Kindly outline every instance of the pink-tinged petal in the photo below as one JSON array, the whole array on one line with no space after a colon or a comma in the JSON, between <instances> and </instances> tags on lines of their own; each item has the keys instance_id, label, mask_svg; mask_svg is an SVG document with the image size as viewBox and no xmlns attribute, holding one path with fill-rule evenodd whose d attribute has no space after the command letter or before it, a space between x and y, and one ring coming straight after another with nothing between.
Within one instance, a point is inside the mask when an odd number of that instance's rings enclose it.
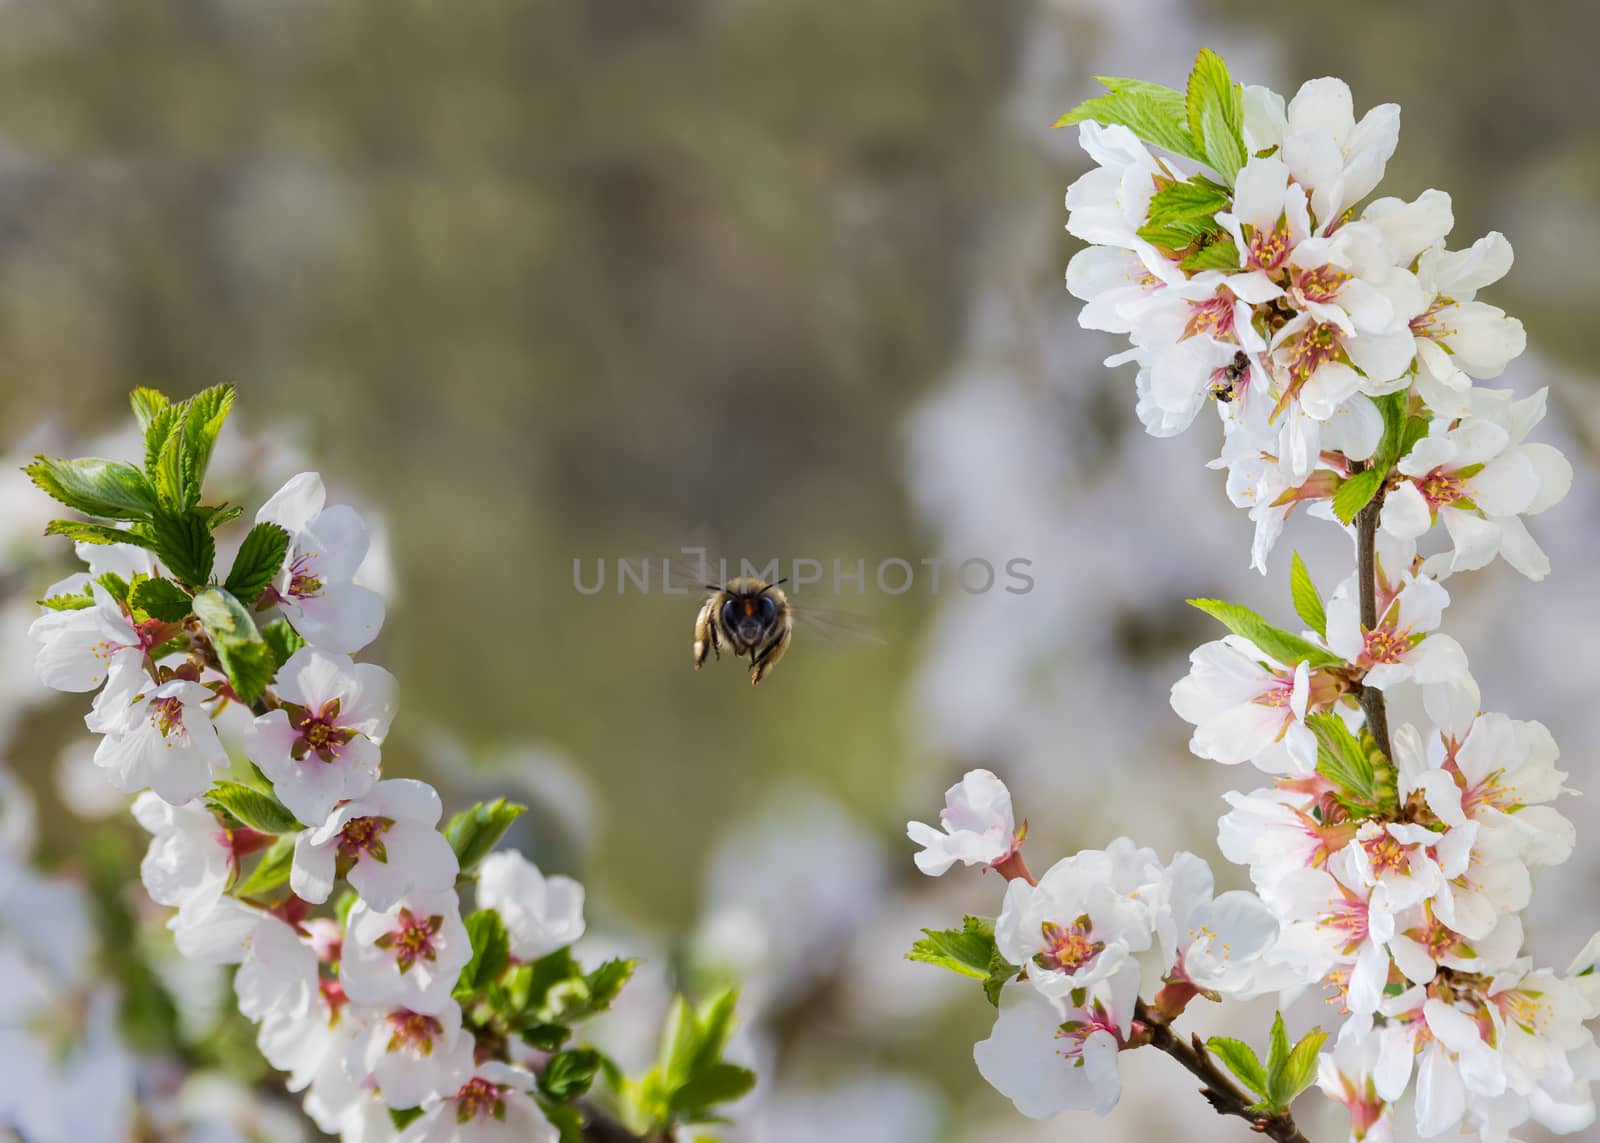
<instances>
[{"instance_id":1,"label":"pink-tinged petal","mask_svg":"<svg viewBox=\"0 0 1600 1143\"><path fill-rule=\"evenodd\" d=\"M326 509L317 515L305 529L296 546L297 552L311 554L316 572L327 582L348 582L355 574L367 553L370 541L367 527L357 512L349 506L338 505Z\"/></svg>"},{"instance_id":2,"label":"pink-tinged petal","mask_svg":"<svg viewBox=\"0 0 1600 1143\"><path fill-rule=\"evenodd\" d=\"M387 734L398 707L398 684L394 676L387 670L374 664L354 664L349 676L353 684L347 688L338 721L340 726L357 730L379 744Z\"/></svg>"},{"instance_id":3,"label":"pink-tinged petal","mask_svg":"<svg viewBox=\"0 0 1600 1143\"><path fill-rule=\"evenodd\" d=\"M332 842L317 844L312 840L310 831L303 831L296 838L290 876L290 887L297 896L315 905L327 901L336 880L337 844Z\"/></svg>"},{"instance_id":4,"label":"pink-tinged petal","mask_svg":"<svg viewBox=\"0 0 1600 1143\"><path fill-rule=\"evenodd\" d=\"M452 888L460 869L453 850L443 835L432 829L412 822L398 822L384 833L385 860L380 862L365 854L359 856L348 874L349 882L363 901L375 909L384 910L392 907L403 897L418 893L444 892Z\"/></svg>"},{"instance_id":5,"label":"pink-tinged petal","mask_svg":"<svg viewBox=\"0 0 1600 1143\"><path fill-rule=\"evenodd\" d=\"M293 765L292 750L300 732L290 724L288 714L282 710L274 710L255 719L244 733L243 746L247 757L261 769L271 781L277 782L290 773ZM292 702L297 701L280 692L280 697Z\"/></svg>"},{"instance_id":6,"label":"pink-tinged petal","mask_svg":"<svg viewBox=\"0 0 1600 1143\"><path fill-rule=\"evenodd\" d=\"M279 671L275 685L278 694L284 701L318 710L333 699L345 700L349 694L353 663L347 656L314 645L301 648L295 652Z\"/></svg>"},{"instance_id":7,"label":"pink-tinged petal","mask_svg":"<svg viewBox=\"0 0 1600 1143\"><path fill-rule=\"evenodd\" d=\"M268 500L257 513L255 521L274 523L288 530L292 535L303 530L322 509L325 501L325 490L320 475L314 472L304 472L293 477Z\"/></svg>"},{"instance_id":8,"label":"pink-tinged petal","mask_svg":"<svg viewBox=\"0 0 1600 1143\"><path fill-rule=\"evenodd\" d=\"M308 642L335 652L351 654L364 648L376 638L380 631L385 617L385 605L382 596L367 588L347 583L334 583L327 586L321 595L300 601L294 621L295 627Z\"/></svg>"},{"instance_id":9,"label":"pink-tinged petal","mask_svg":"<svg viewBox=\"0 0 1600 1143\"><path fill-rule=\"evenodd\" d=\"M379 782L362 802L381 807L384 816L406 819L431 827L442 817L442 803L438 792L428 783L414 779L393 779Z\"/></svg>"}]
</instances>

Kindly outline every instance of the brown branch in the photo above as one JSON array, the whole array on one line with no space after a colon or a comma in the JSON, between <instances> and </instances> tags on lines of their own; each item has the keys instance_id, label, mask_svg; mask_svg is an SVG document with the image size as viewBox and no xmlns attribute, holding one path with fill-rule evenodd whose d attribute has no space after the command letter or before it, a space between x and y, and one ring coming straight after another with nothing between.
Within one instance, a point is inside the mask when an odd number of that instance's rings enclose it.
<instances>
[{"instance_id":1,"label":"brown branch","mask_svg":"<svg viewBox=\"0 0 1600 1143\"><path fill-rule=\"evenodd\" d=\"M1243 1091L1215 1064L1197 1035L1186 1041L1140 1000L1136 1006L1135 1018L1145 1029L1149 1043L1170 1056L1202 1082L1201 1094L1219 1114L1243 1119L1251 1125L1252 1130L1279 1143L1310 1143L1299 1130L1288 1110L1272 1114L1250 1109L1257 1101Z\"/></svg>"},{"instance_id":2,"label":"brown branch","mask_svg":"<svg viewBox=\"0 0 1600 1143\"><path fill-rule=\"evenodd\" d=\"M1376 533L1384 495L1381 487L1377 494L1356 516L1360 622L1363 629L1369 631L1378 626L1377 603ZM1382 690L1363 685L1359 692L1359 700L1367 721L1367 727L1386 758L1393 759L1385 699Z\"/></svg>"}]
</instances>

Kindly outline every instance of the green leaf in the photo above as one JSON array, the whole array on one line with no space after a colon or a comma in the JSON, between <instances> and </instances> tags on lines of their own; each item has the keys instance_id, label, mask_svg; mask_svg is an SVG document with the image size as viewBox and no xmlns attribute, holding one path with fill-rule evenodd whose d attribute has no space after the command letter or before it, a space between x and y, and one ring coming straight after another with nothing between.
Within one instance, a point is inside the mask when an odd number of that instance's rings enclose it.
<instances>
[{"instance_id":1,"label":"green leaf","mask_svg":"<svg viewBox=\"0 0 1600 1143\"><path fill-rule=\"evenodd\" d=\"M207 795L207 802L215 809L225 812L245 826L262 833L275 834L287 834L304 828L273 794L235 782L224 781L216 784Z\"/></svg>"},{"instance_id":2,"label":"green leaf","mask_svg":"<svg viewBox=\"0 0 1600 1143\"><path fill-rule=\"evenodd\" d=\"M210 578L215 556L215 542L203 516L194 512L174 513L158 510L150 521L155 553L178 580L197 587L205 584Z\"/></svg>"},{"instance_id":3,"label":"green leaf","mask_svg":"<svg viewBox=\"0 0 1600 1143\"><path fill-rule=\"evenodd\" d=\"M1267 1074L1253 1049L1243 1041L1225 1037L1213 1037L1206 1042L1207 1049L1221 1060L1232 1074L1237 1078L1251 1091L1263 1097L1267 1095L1268 1087Z\"/></svg>"},{"instance_id":4,"label":"green leaf","mask_svg":"<svg viewBox=\"0 0 1600 1143\"><path fill-rule=\"evenodd\" d=\"M1282 663L1291 666L1305 661L1312 669L1342 665L1343 660L1330 652L1286 631L1272 626L1250 609L1218 600L1206 599L1190 599L1189 604L1212 616L1234 633L1249 640L1264 653Z\"/></svg>"},{"instance_id":5,"label":"green leaf","mask_svg":"<svg viewBox=\"0 0 1600 1143\"><path fill-rule=\"evenodd\" d=\"M541 1102L541 1108L547 1120L557 1129L559 1134L557 1143L585 1143L583 1131L584 1120L582 1114L577 1108Z\"/></svg>"},{"instance_id":6,"label":"green leaf","mask_svg":"<svg viewBox=\"0 0 1600 1143\"><path fill-rule=\"evenodd\" d=\"M1346 525L1351 524L1357 515L1376 495L1387 477L1387 468L1376 467L1363 470L1342 481L1333 497L1332 504L1336 516Z\"/></svg>"},{"instance_id":7,"label":"green leaf","mask_svg":"<svg viewBox=\"0 0 1600 1143\"><path fill-rule=\"evenodd\" d=\"M756 1083L756 1074L749 1069L725 1062L719 1062L698 1073L675 1089L670 1098L670 1109L682 1122L694 1122L702 1119L717 1105L731 1102L740 1098L753 1089Z\"/></svg>"},{"instance_id":8,"label":"green leaf","mask_svg":"<svg viewBox=\"0 0 1600 1143\"><path fill-rule=\"evenodd\" d=\"M39 456L24 469L35 485L68 507L92 517L126 521L143 521L149 519L158 506L155 492L147 478L136 468L123 462L94 458L67 460Z\"/></svg>"},{"instance_id":9,"label":"green leaf","mask_svg":"<svg viewBox=\"0 0 1600 1143\"><path fill-rule=\"evenodd\" d=\"M389 1109L388 1113L395 1130L401 1131L424 1114L424 1109L420 1106L402 1109Z\"/></svg>"},{"instance_id":10,"label":"green leaf","mask_svg":"<svg viewBox=\"0 0 1600 1143\"><path fill-rule=\"evenodd\" d=\"M271 523L258 523L246 535L224 585L229 592L247 605L254 604L279 573L286 557L290 540L288 532L279 525Z\"/></svg>"},{"instance_id":11,"label":"green leaf","mask_svg":"<svg viewBox=\"0 0 1600 1143\"><path fill-rule=\"evenodd\" d=\"M498 914L489 909L480 909L466 918L465 924L471 943L472 957L461 971L452 994L459 1000L469 999L485 989L498 978L509 962L509 937Z\"/></svg>"},{"instance_id":12,"label":"green leaf","mask_svg":"<svg viewBox=\"0 0 1600 1143\"><path fill-rule=\"evenodd\" d=\"M1272 1077L1271 1101L1279 1108L1288 1108L1295 1098L1315 1082L1318 1070L1318 1054L1328 1035L1319 1029L1314 1029L1299 1041L1289 1053L1282 1069Z\"/></svg>"},{"instance_id":13,"label":"green leaf","mask_svg":"<svg viewBox=\"0 0 1600 1143\"><path fill-rule=\"evenodd\" d=\"M128 594L130 607L168 624L182 622L192 611L192 598L173 581L159 578L146 578L138 581Z\"/></svg>"},{"instance_id":14,"label":"green leaf","mask_svg":"<svg viewBox=\"0 0 1600 1143\"><path fill-rule=\"evenodd\" d=\"M170 401L165 395L151 388L140 387L133 390L130 395L130 403L141 430L148 430L151 423L161 412L169 407Z\"/></svg>"},{"instance_id":15,"label":"green leaf","mask_svg":"<svg viewBox=\"0 0 1600 1143\"><path fill-rule=\"evenodd\" d=\"M1241 88L1232 82L1226 63L1210 48L1202 48L1189 77L1185 106L1188 128L1205 161L1231 185L1248 158L1242 134L1243 113Z\"/></svg>"},{"instance_id":16,"label":"green leaf","mask_svg":"<svg viewBox=\"0 0 1600 1143\"><path fill-rule=\"evenodd\" d=\"M1184 95L1178 91L1155 84L1127 78L1099 76L1096 80L1108 89L1107 93L1084 102L1057 120L1054 126L1063 127L1088 121L1100 124L1125 126L1141 140L1181 156L1203 162L1208 161L1188 128Z\"/></svg>"},{"instance_id":17,"label":"green leaf","mask_svg":"<svg viewBox=\"0 0 1600 1143\"><path fill-rule=\"evenodd\" d=\"M91 592L86 589L84 593L56 595L38 601L39 605L48 609L56 611L69 611L86 609L94 606L94 600Z\"/></svg>"},{"instance_id":18,"label":"green leaf","mask_svg":"<svg viewBox=\"0 0 1600 1143\"><path fill-rule=\"evenodd\" d=\"M565 1103L583 1096L589 1089L600 1066L600 1054L593 1049L577 1048L557 1052L549 1059L539 1077L538 1084L540 1092L558 1102Z\"/></svg>"},{"instance_id":19,"label":"green leaf","mask_svg":"<svg viewBox=\"0 0 1600 1143\"><path fill-rule=\"evenodd\" d=\"M275 675L276 664L272 650L261 636L249 614L236 598L221 588L211 587L198 592L192 600L192 608L209 635L221 665L238 700L249 707L258 700Z\"/></svg>"},{"instance_id":20,"label":"green leaf","mask_svg":"<svg viewBox=\"0 0 1600 1143\"><path fill-rule=\"evenodd\" d=\"M144 426L145 456L144 468L147 476L159 486L160 461L168 442L180 429L186 410L185 402L176 404L169 404L152 414L150 421ZM179 465L175 454L171 480L176 481ZM176 490L174 486L170 500L176 504Z\"/></svg>"},{"instance_id":21,"label":"green leaf","mask_svg":"<svg viewBox=\"0 0 1600 1143\"><path fill-rule=\"evenodd\" d=\"M1296 551L1292 555L1290 588L1294 607L1296 612L1308 628L1325 637L1326 633L1326 618L1325 607L1300 554Z\"/></svg>"},{"instance_id":22,"label":"green leaf","mask_svg":"<svg viewBox=\"0 0 1600 1143\"><path fill-rule=\"evenodd\" d=\"M283 666L295 652L307 645L305 639L298 634L286 619L278 619L261 628L261 635L271 651L275 666L275 672Z\"/></svg>"},{"instance_id":23,"label":"green leaf","mask_svg":"<svg viewBox=\"0 0 1600 1143\"><path fill-rule=\"evenodd\" d=\"M259 897L288 882L292 866L297 833L285 833L278 837L272 846L265 852L249 875L234 891L235 895L244 898Z\"/></svg>"},{"instance_id":24,"label":"green leaf","mask_svg":"<svg viewBox=\"0 0 1600 1143\"><path fill-rule=\"evenodd\" d=\"M1184 182L1167 185L1152 196L1147 213L1147 223L1152 226L1164 226L1174 222L1185 221L1212 220L1212 229L1221 229L1215 224L1214 216L1218 211L1227 209L1231 202L1228 194L1212 185Z\"/></svg>"},{"instance_id":25,"label":"green leaf","mask_svg":"<svg viewBox=\"0 0 1600 1143\"><path fill-rule=\"evenodd\" d=\"M562 997L570 993L572 983L583 980L582 970L572 958L570 947L564 947L542 957L531 965L531 972L525 986L526 994L523 1010L530 1013L543 1013L547 1011L550 993L559 986L567 985L562 991Z\"/></svg>"},{"instance_id":26,"label":"green leaf","mask_svg":"<svg viewBox=\"0 0 1600 1143\"><path fill-rule=\"evenodd\" d=\"M182 433L181 483L184 507L192 507L199 503L202 486L216 440L231 410L234 399L234 385L226 384L208 388L188 400Z\"/></svg>"},{"instance_id":27,"label":"green leaf","mask_svg":"<svg viewBox=\"0 0 1600 1143\"><path fill-rule=\"evenodd\" d=\"M974 979L985 980L990 974L990 965L997 948L991 922L971 916L964 918L963 928L959 930L923 930L924 939L917 941L906 955L907 960L934 965Z\"/></svg>"},{"instance_id":28,"label":"green leaf","mask_svg":"<svg viewBox=\"0 0 1600 1143\"><path fill-rule=\"evenodd\" d=\"M1231 238L1219 240L1204 246L1185 257L1180 263L1182 269L1198 271L1210 269L1236 271L1240 268L1240 252Z\"/></svg>"},{"instance_id":29,"label":"green leaf","mask_svg":"<svg viewBox=\"0 0 1600 1143\"><path fill-rule=\"evenodd\" d=\"M542 1021L523 1028L520 1032L521 1039L529 1045L543 1051L556 1051L571 1035L571 1029L563 1024Z\"/></svg>"},{"instance_id":30,"label":"green leaf","mask_svg":"<svg viewBox=\"0 0 1600 1143\"><path fill-rule=\"evenodd\" d=\"M1358 740L1341 717L1333 713L1318 713L1307 716L1306 723L1318 742L1318 771L1349 799L1365 804L1374 796L1374 768Z\"/></svg>"},{"instance_id":31,"label":"green leaf","mask_svg":"<svg viewBox=\"0 0 1600 1143\"><path fill-rule=\"evenodd\" d=\"M1270 1036L1269 1058L1267 1064L1267 1073L1269 1092L1274 1082L1274 1078L1281 1074L1289 1054L1289 1043L1281 1011L1275 1013L1275 1017Z\"/></svg>"},{"instance_id":32,"label":"green leaf","mask_svg":"<svg viewBox=\"0 0 1600 1143\"><path fill-rule=\"evenodd\" d=\"M511 824L526 810L525 806L508 802L502 797L488 803L479 803L452 816L444 830L445 836L459 859L461 874L469 874L494 847Z\"/></svg>"},{"instance_id":33,"label":"green leaf","mask_svg":"<svg viewBox=\"0 0 1600 1143\"><path fill-rule=\"evenodd\" d=\"M126 605L134 587L150 578L140 573L135 573L133 586L115 573L108 572L96 577L95 582L100 586L121 606Z\"/></svg>"},{"instance_id":34,"label":"green leaf","mask_svg":"<svg viewBox=\"0 0 1600 1143\"><path fill-rule=\"evenodd\" d=\"M69 520L53 520L46 527L44 535L65 537L74 542L83 542L100 545L128 544L150 549L154 546L152 539L137 532L108 525Z\"/></svg>"}]
</instances>

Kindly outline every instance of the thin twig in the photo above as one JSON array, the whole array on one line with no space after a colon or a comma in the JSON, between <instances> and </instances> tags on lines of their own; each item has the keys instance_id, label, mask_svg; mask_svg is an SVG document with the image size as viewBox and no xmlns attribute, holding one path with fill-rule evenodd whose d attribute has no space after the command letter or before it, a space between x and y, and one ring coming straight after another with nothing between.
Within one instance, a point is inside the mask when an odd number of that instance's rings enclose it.
<instances>
[{"instance_id":1,"label":"thin twig","mask_svg":"<svg viewBox=\"0 0 1600 1143\"><path fill-rule=\"evenodd\" d=\"M1250 1109L1256 1101L1242 1090L1217 1067L1197 1035L1187 1042L1140 1000L1136 1007L1136 1020L1146 1029L1150 1044L1167 1054L1203 1083L1200 1092L1219 1114L1238 1117L1248 1122L1254 1131L1280 1143L1309 1143L1287 1110L1272 1114Z\"/></svg>"},{"instance_id":2,"label":"thin twig","mask_svg":"<svg viewBox=\"0 0 1600 1143\"><path fill-rule=\"evenodd\" d=\"M1376 533L1383 500L1383 488L1356 516L1360 622L1364 630L1371 631L1378 626L1377 603ZM1359 700L1365 714L1368 728L1386 758L1393 759L1384 693L1375 687L1363 686L1359 693Z\"/></svg>"}]
</instances>

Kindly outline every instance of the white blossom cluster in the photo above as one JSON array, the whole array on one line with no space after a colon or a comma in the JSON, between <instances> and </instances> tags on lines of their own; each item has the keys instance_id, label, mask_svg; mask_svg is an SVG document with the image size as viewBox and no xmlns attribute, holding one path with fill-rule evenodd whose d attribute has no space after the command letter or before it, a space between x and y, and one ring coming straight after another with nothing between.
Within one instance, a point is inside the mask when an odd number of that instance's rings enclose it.
<instances>
[{"instance_id":1,"label":"white blossom cluster","mask_svg":"<svg viewBox=\"0 0 1600 1143\"><path fill-rule=\"evenodd\" d=\"M105 588L102 577L167 576L149 550L124 544L79 544L89 568L50 589L50 598L89 594L91 606L46 612L33 624L39 678L58 691L97 692L86 724L100 738L94 759L119 791L138 794L132 812L152 838L139 872L151 898L176 911L169 924L181 954L202 963L234 965L238 1009L258 1026L258 1046L321 1129L354 1140L557 1140L558 1133L533 1097L535 1050L518 1042L501 1052L481 1052L451 991L473 952L456 889L458 858L438 827L442 809L439 793L420 780L382 778L381 748L397 710L396 682L389 671L351 658L375 638L383 621L383 599L352 580L367 551L368 530L352 508L326 505L321 478L306 472L291 479L256 516L287 531L291 540L282 567L257 606L276 608L304 642L280 665L259 715L237 702L226 674L157 619L139 620ZM477 869L477 905L500 915L514 959L529 962L570 944L584 932L582 886L563 877L545 877L519 853L491 853ZM271 906L238 893L242 860L276 840L220 815L206 795L231 764L224 740L235 733L276 800L296 819L286 900ZM309 915L311 907L330 901L341 878L355 894L342 918Z\"/></svg>"},{"instance_id":2,"label":"white blossom cluster","mask_svg":"<svg viewBox=\"0 0 1600 1143\"><path fill-rule=\"evenodd\" d=\"M983 1076L1031 1117L1084 1108L1104 1114L1119 1098L1118 1052L1150 1042L1150 1020L1173 1021L1189 1000L1328 992L1343 1021L1312 1082L1349 1110L1352 1140L1391 1139L1393 1106L1407 1097L1421 1136L1465 1130L1498 1142L1529 1121L1563 1134L1594 1124L1600 1052L1587 1022L1600 1015L1600 935L1563 972L1537 967L1525 950L1521 914L1531 899L1533 871L1567 860L1575 827L1550 804L1566 791L1555 743L1543 725L1483 711L1463 646L1440 630L1452 575L1502 559L1533 580L1550 568L1521 518L1547 510L1569 491L1572 468L1555 448L1526 439L1545 414L1545 397L1477 387L1524 349L1522 325L1476 295L1509 271L1512 251L1499 233L1449 251L1450 199L1441 192L1368 202L1398 141L1399 108L1386 104L1356 120L1350 90L1336 78L1310 81L1289 101L1263 88L1224 85L1200 115L1191 79L1189 121L1210 163L1184 159L1189 137L1158 122L1167 105L1151 86L1107 79L1111 94L1068 117L1097 166L1068 189L1069 231L1092 245L1074 257L1066 275L1085 327L1128 335L1132 347L1107 363L1136 362L1139 419L1158 437L1183 431L1209 403L1222 421L1228 494L1256 523L1252 562L1261 571L1296 504L1349 529L1359 569L1323 599L1297 556L1292 583L1299 634L1219 601L1195 601L1232 631L1197 649L1171 696L1199 758L1255 766L1271 784L1229 796L1218 830L1221 853L1248 869L1255 891L1214 895L1206 863L1183 853L1167 866L1126 839L1062 860L1035 881L1021 861L1009 793L995 775L975 770L949 791L941 830L912 822L920 869L936 876L957 862L996 869L1009 880L992 936L1000 1018L975 1055ZM912 956L985 975L970 953L984 933L970 918L964 946L954 932ZM1427 722L1388 728L1385 700L1406 700ZM1418 545L1442 532L1446 543L1424 556ZM1235 140L1227 136L1230 92L1238 115Z\"/></svg>"}]
</instances>

